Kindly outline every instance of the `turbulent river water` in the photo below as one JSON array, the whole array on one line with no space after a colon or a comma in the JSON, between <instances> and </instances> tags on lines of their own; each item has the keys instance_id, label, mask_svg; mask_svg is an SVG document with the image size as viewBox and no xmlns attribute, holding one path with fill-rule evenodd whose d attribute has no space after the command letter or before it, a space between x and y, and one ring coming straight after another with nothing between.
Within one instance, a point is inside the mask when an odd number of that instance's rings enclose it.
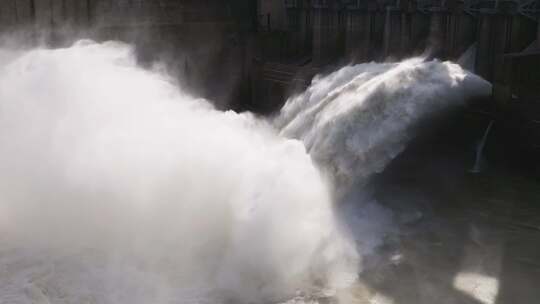
<instances>
[{"instance_id":1,"label":"turbulent river water","mask_svg":"<svg viewBox=\"0 0 540 304\"><path fill-rule=\"evenodd\" d=\"M162 72L138 68L131 48L123 43L81 41L66 49L0 50L0 303L258 303L307 302L340 295L358 280L363 255L376 249L391 223L391 214L373 202L363 202L362 185L404 149L417 123L427 116L458 106L466 99L489 93L489 83L451 63L416 58L397 63L371 63L345 67L329 75L316 77L306 91L289 99L277 117L263 119L251 114L217 111L210 102L187 94Z\"/></svg>"}]
</instances>

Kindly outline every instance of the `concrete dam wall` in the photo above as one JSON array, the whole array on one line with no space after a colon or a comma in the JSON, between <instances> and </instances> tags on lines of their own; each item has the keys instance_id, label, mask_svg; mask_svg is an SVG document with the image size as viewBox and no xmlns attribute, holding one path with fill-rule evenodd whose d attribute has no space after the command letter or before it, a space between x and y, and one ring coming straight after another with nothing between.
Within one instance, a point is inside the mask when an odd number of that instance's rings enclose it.
<instances>
[{"instance_id":1,"label":"concrete dam wall","mask_svg":"<svg viewBox=\"0 0 540 304\"><path fill-rule=\"evenodd\" d=\"M457 61L469 49L469 68L492 82L495 76L498 57L504 54L521 52L528 48L534 49L538 33L538 11L540 7L537 1L508 1L504 2L488 1L416 1L408 0L386 1L371 1L286 1L286 18L282 25L272 25L272 14L278 14L269 10L262 13L262 31L273 32L281 32L282 48L271 53L267 48L260 53L268 61L285 61L280 58L299 58L298 65L306 62L305 57L310 57L312 66L319 67L338 62L343 63L394 60L417 55Z\"/></svg>"},{"instance_id":2,"label":"concrete dam wall","mask_svg":"<svg viewBox=\"0 0 540 304\"><path fill-rule=\"evenodd\" d=\"M148 62L157 57L168 60L169 69L198 94L211 98L217 96L229 96L223 107L268 112L275 111L290 93L307 86L314 75L345 64L375 61L392 61L420 55L430 58L457 61L468 69L495 83L495 92L504 103L512 94L514 84L521 81L512 78L507 71L513 69L531 71L538 70L537 55L540 49L540 34L538 16L540 5L538 0L487 1L483 0L310 0L232 0L228 1L118 0L5 0L0 2L0 31L11 33L18 28L37 30L51 43L58 43L81 31L97 40L116 39L128 41L138 46L141 61ZM518 57L525 52L533 65L518 64L524 60L510 58Z\"/></svg>"}]
</instances>

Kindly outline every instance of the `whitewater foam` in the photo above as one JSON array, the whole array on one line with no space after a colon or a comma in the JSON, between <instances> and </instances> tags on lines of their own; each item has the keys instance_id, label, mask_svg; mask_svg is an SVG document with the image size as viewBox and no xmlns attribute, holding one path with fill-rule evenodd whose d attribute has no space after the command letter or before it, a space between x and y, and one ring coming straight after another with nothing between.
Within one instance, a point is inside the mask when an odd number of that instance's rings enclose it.
<instances>
[{"instance_id":1,"label":"whitewater foam","mask_svg":"<svg viewBox=\"0 0 540 304\"><path fill-rule=\"evenodd\" d=\"M246 114L216 111L208 101L187 95L163 74L137 68L130 46L114 42L100 44L85 40L65 49L36 49L0 57L0 162L0 303L245 303L308 302L332 295L356 281L362 257L380 244L392 216L372 201L359 205L361 188L349 186L378 172L405 147L415 123L427 115L450 108L466 98L486 93L489 84L451 63L413 59L399 63L368 64L346 67L324 77L317 77L306 92L289 100L278 117L271 122ZM335 214L335 188L346 189L341 210Z\"/></svg>"},{"instance_id":2,"label":"whitewater foam","mask_svg":"<svg viewBox=\"0 0 540 304\"><path fill-rule=\"evenodd\" d=\"M323 166L342 188L346 190L354 183L363 184L375 173L381 172L389 162L399 154L414 135L414 128L425 118L451 109L463 104L466 100L490 95L491 85L486 81L451 62L427 61L423 58L413 58L401 62L393 63L368 63L345 67L324 77L317 77L305 92L288 100L274 123L281 131L281 135L302 140L312 157Z\"/></svg>"},{"instance_id":3,"label":"whitewater foam","mask_svg":"<svg viewBox=\"0 0 540 304\"><path fill-rule=\"evenodd\" d=\"M216 111L207 101L186 95L163 75L138 68L128 46L113 42L101 44L86 41L65 49L35 49L16 56L0 69L0 200L2 236L0 259L0 302L137 303L207 302L218 303L229 301L244 303L275 302L291 298L300 293L312 295L323 290L331 291L355 279L358 261L355 250L342 235L335 223L328 187L300 141L281 138L269 124L250 115Z\"/></svg>"}]
</instances>

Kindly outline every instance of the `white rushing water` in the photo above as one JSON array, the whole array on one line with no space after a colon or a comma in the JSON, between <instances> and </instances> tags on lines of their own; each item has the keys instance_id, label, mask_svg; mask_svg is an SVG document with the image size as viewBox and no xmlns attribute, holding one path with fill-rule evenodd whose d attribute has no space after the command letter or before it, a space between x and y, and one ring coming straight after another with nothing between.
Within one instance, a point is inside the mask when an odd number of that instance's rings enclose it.
<instances>
[{"instance_id":1,"label":"white rushing water","mask_svg":"<svg viewBox=\"0 0 540 304\"><path fill-rule=\"evenodd\" d=\"M276 122L284 136L301 139L314 159L329 171L339 184L364 183L371 175L382 171L388 163L404 149L407 143L414 135L414 128L425 118L464 104L465 100L490 95L491 85L481 78L462 69L459 65L448 62L431 61L426 62L421 58L415 58L396 63L368 63L345 67L325 77L315 79L307 91L293 98L286 104Z\"/></svg>"},{"instance_id":2,"label":"white rushing water","mask_svg":"<svg viewBox=\"0 0 540 304\"><path fill-rule=\"evenodd\" d=\"M330 296L353 283L361 266L361 255L375 247L388 222L388 215L372 206L355 215L347 232L334 212L336 181L363 179L380 170L401 151L410 137L409 128L421 117L444 109L468 97L485 93L488 84L449 63L410 60L397 64L369 64L347 67L317 80L305 93L290 100L276 120L271 122L250 115L216 111L209 102L186 95L163 74L137 68L131 49L123 44L82 41L69 48L0 52L0 303L273 303Z\"/></svg>"}]
</instances>

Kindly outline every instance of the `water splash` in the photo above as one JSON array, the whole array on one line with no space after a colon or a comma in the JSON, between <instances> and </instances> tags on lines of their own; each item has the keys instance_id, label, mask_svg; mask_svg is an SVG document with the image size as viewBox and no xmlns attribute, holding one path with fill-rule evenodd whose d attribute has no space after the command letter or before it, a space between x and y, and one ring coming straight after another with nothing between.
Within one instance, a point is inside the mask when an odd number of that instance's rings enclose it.
<instances>
[{"instance_id":1,"label":"water splash","mask_svg":"<svg viewBox=\"0 0 540 304\"><path fill-rule=\"evenodd\" d=\"M345 67L329 75L316 78L308 89L300 95L290 98L274 121L282 136L299 139L303 141L311 156L333 182L333 196L339 206L337 213L357 245L357 250L361 256L374 254L377 247L383 244L384 239L395 232L392 212L378 204L370 195L366 185L374 174L381 172L406 146L410 139L414 137L418 129L430 125L422 123L431 116L443 113L464 104L468 99L489 96L492 86L486 81L451 62L427 61L422 58L413 58L401 62L393 63L368 63Z\"/></svg>"},{"instance_id":2,"label":"water splash","mask_svg":"<svg viewBox=\"0 0 540 304\"><path fill-rule=\"evenodd\" d=\"M186 95L161 74L138 68L128 46L113 42L102 44L84 41L65 49L36 49L13 56L0 69L0 262L0 303L52 302L87 303L270 303L288 299L300 294L321 296L353 281L356 276L358 261L354 248L339 230L334 218L328 186L316 168L301 142L280 137L268 123L251 115L217 111L206 101Z\"/></svg>"},{"instance_id":3,"label":"water splash","mask_svg":"<svg viewBox=\"0 0 540 304\"><path fill-rule=\"evenodd\" d=\"M312 157L346 190L354 183L364 183L375 173L381 172L389 162L403 150L407 143L415 134L414 130L423 119L461 105L468 99L489 95L491 87L489 83L479 77L464 70L459 65L448 62L426 61L422 58L414 58L396 63L367 63L343 68L327 76L316 78L306 92L290 99L284 107L275 123L281 131L281 135L302 140Z\"/></svg>"},{"instance_id":4,"label":"water splash","mask_svg":"<svg viewBox=\"0 0 540 304\"><path fill-rule=\"evenodd\" d=\"M473 43L468 47L458 59L457 62L460 66L469 71L474 72L475 72L476 61L477 47L476 43Z\"/></svg>"},{"instance_id":5,"label":"water splash","mask_svg":"<svg viewBox=\"0 0 540 304\"><path fill-rule=\"evenodd\" d=\"M398 63L368 64L346 67L325 77L317 77L306 92L288 101L280 116L271 122L246 114L216 111L207 101L189 96L162 74L137 68L129 46L112 42L100 44L85 40L67 49L36 49L0 58L0 141L0 302L19 303L39 302L98 303L236 303L316 302L318 298L331 296L355 282L362 257L379 244L390 222L390 215L375 203L357 204L364 199L360 188L351 185L364 182L373 174L382 170L404 147L420 119L458 104L466 98L485 93L490 85L453 64L413 59ZM333 212L336 188L346 192L340 212ZM348 231L344 231L342 219L348 222Z\"/></svg>"}]
</instances>

